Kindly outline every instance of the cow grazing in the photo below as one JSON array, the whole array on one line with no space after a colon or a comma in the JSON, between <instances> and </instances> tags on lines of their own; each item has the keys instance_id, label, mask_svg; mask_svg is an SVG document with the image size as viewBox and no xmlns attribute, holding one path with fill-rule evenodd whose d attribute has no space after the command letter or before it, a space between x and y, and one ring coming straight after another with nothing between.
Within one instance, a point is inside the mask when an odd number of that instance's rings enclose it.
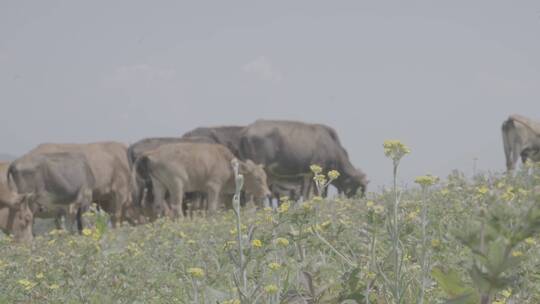
<instances>
[{"instance_id":1,"label":"cow grazing","mask_svg":"<svg viewBox=\"0 0 540 304\"><path fill-rule=\"evenodd\" d=\"M89 207L92 201L92 190L95 184L95 180L90 168L84 155L79 153L59 152L54 153L48 153L36 154L13 161L10 165L8 171L8 184L12 190L14 190L21 194L34 194L37 205L41 209L54 212L58 209L63 209L65 214L69 214L70 224L75 222L74 216L77 216L78 230L82 232L82 211ZM72 204L76 213L70 211Z\"/></svg>"},{"instance_id":2,"label":"cow grazing","mask_svg":"<svg viewBox=\"0 0 540 304\"><path fill-rule=\"evenodd\" d=\"M29 207L28 200L31 196L23 195L19 195L8 188L7 180L8 162L0 162L0 230L7 234L13 234L14 240L20 242L29 242L33 239L32 230L33 214Z\"/></svg>"},{"instance_id":3,"label":"cow grazing","mask_svg":"<svg viewBox=\"0 0 540 304\"><path fill-rule=\"evenodd\" d=\"M319 124L311 124L293 121L258 120L244 128L240 141L240 154L242 159L249 159L265 165L266 172L270 179L277 181L281 179L303 181L302 194L307 198L311 182L311 175L309 171L310 164L317 164L329 170L337 170L342 174L333 184L337 187L338 191L342 192L349 197L353 196L359 190L364 194L368 182L364 173L352 166L346 151L342 146L336 132L330 127Z\"/></svg>"},{"instance_id":4,"label":"cow grazing","mask_svg":"<svg viewBox=\"0 0 540 304\"><path fill-rule=\"evenodd\" d=\"M137 158L145 153L156 149L164 145L176 143L216 143L212 138L200 136L192 136L190 137L181 138L173 137L165 137L149 138L143 139L129 146L127 151L130 164L131 167ZM133 191L137 191L137 193L133 193L133 201L136 206L141 207L143 211L149 215L152 213L150 204L153 200L153 193L151 179L145 180L141 179L141 176L132 173L132 182L136 184L136 187L133 187ZM202 205L205 198L201 193L195 193L186 193L183 209L188 209L188 205ZM169 209L165 209L163 213L168 213Z\"/></svg>"},{"instance_id":5,"label":"cow grazing","mask_svg":"<svg viewBox=\"0 0 540 304\"><path fill-rule=\"evenodd\" d=\"M523 163L528 159L535 161L540 161L540 123L534 121L521 115L514 114L509 116L507 120L502 123L502 131L503 143L506 161L506 166L508 171L512 171L514 169L519 158L521 158Z\"/></svg>"},{"instance_id":6,"label":"cow grazing","mask_svg":"<svg viewBox=\"0 0 540 304\"><path fill-rule=\"evenodd\" d=\"M136 218L134 214L137 210L131 205L130 184L131 180L129 166L127 156L127 147L123 144L116 142L96 142L98 143L78 144L66 144L46 143L38 146L19 159L21 159L40 154L61 152L78 153L84 155L94 177L95 183L92 189L92 196L94 201L111 216L111 222L114 228L124 219L133 222Z\"/></svg>"},{"instance_id":7,"label":"cow grazing","mask_svg":"<svg viewBox=\"0 0 540 304\"><path fill-rule=\"evenodd\" d=\"M137 159L134 165L135 173L143 180L151 180L154 198L152 205L157 216L162 214L163 206L167 205L165 201L166 195L174 216L181 216L181 206L186 192L204 192L208 198L208 211L213 214L218 208L218 200L224 195L234 193L235 188L233 172L231 162L235 157L225 146L217 144L191 143L176 143L162 146L155 150L146 153ZM259 198L264 198L270 193L266 183L266 175L262 167L248 160L247 162L240 162L240 171L245 177L245 191Z\"/></svg>"}]
</instances>

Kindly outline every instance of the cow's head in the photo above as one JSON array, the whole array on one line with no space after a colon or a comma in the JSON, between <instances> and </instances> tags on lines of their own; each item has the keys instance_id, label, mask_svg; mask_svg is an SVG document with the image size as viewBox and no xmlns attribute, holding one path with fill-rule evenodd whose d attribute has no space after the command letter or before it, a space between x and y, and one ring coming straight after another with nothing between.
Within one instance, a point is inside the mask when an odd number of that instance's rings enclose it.
<instances>
[{"instance_id":1,"label":"cow's head","mask_svg":"<svg viewBox=\"0 0 540 304\"><path fill-rule=\"evenodd\" d=\"M267 184L267 176L262 165L255 164L252 160L248 160L245 162L239 162L239 169L240 173L244 175L245 191L253 195L258 199L267 198L271 193Z\"/></svg>"},{"instance_id":2,"label":"cow's head","mask_svg":"<svg viewBox=\"0 0 540 304\"><path fill-rule=\"evenodd\" d=\"M528 146L521 151L520 155L523 163L524 163L528 160L535 162L540 162L540 147L538 146Z\"/></svg>"},{"instance_id":3,"label":"cow's head","mask_svg":"<svg viewBox=\"0 0 540 304\"><path fill-rule=\"evenodd\" d=\"M355 170L357 171L352 174L347 176L343 176L339 177L336 181L336 185L338 189L342 192L348 197L352 197L358 193L358 190L363 197L367 188L369 181L364 173L359 170Z\"/></svg>"},{"instance_id":4,"label":"cow's head","mask_svg":"<svg viewBox=\"0 0 540 304\"><path fill-rule=\"evenodd\" d=\"M6 226L5 228L13 235L15 242L31 242L33 238L32 230L33 218L33 213L30 207L34 197L34 194L16 194L12 204L0 206L5 208L3 212L7 212Z\"/></svg>"}]
</instances>

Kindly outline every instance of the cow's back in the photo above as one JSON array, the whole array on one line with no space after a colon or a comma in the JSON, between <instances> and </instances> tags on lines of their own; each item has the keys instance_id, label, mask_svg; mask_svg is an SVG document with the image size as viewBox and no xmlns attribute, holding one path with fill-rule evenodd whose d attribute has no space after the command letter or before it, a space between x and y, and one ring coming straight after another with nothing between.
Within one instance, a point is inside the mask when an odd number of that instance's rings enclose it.
<instances>
[{"instance_id":1,"label":"cow's back","mask_svg":"<svg viewBox=\"0 0 540 304\"><path fill-rule=\"evenodd\" d=\"M157 149L144 154L156 168L164 168L170 174L176 176L182 176L189 179L189 184L198 184L205 183L207 179L214 178L228 178L232 172L231 167L231 161L235 156L224 146L219 144L197 143L177 143L162 146ZM196 191L200 189L186 189L186 191Z\"/></svg>"},{"instance_id":2,"label":"cow's back","mask_svg":"<svg viewBox=\"0 0 540 304\"><path fill-rule=\"evenodd\" d=\"M309 165L315 163L328 167L337 168L340 162L348 161L347 153L341 145L336 132L331 128L327 126L318 124L311 124L293 121L283 121L259 120L254 123L246 127L241 142L241 151L244 158L254 159L255 161L267 164L276 163L282 168L297 173L309 171ZM259 148L249 147L255 145L259 145ZM285 173L294 173L292 172L282 172Z\"/></svg>"},{"instance_id":3,"label":"cow's back","mask_svg":"<svg viewBox=\"0 0 540 304\"><path fill-rule=\"evenodd\" d=\"M77 144L67 144L45 143L39 145L24 156L46 153L65 152L77 152L82 154L87 158L89 165L96 180L96 187L98 191L104 194L110 190L110 185L117 179L121 179L121 183L125 183L126 191L129 183L129 166L127 156L127 148L124 144L116 142L97 142L99 143Z\"/></svg>"}]
</instances>

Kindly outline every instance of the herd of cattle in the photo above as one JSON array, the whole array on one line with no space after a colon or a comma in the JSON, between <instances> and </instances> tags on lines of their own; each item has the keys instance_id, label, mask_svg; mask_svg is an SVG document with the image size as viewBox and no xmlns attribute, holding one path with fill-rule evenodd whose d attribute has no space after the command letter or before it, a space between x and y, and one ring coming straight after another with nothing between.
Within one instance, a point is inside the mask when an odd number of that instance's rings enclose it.
<instances>
[{"instance_id":1,"label":"herd of cattle","mask_svg":"<svg viewBox=\"0 0 540 304\"><path fill-rule=\"evenodd\" d=\"M290 121L258 120L248 126L199 127L179 137L143 139L129 146L116 142L105 142L82 144L42 144L10 163L0 163L0 229L9 234L19 241L30 241L33 236L32 230L34 217L59 219L64 216L81 231L83 227L82 213L94 202L111 216L111 225L115 227L124 221L135 225L164 216L175 218L182 217L197 208L212 213L230 202L235 189L235 179L231 162L237 158L239 171L244 177L244 200L260 201L284 195L294 198L307 197L314 191L309 166L316 163L329 170L338 170L342 175L333 183L339 192L349 197L365 193L368 182L365 174L353 166L334 129L324 125ZM540 162L540 124L520 115L511 115L502 125L503 144L508 172L513 170L519 158Z\"/></svg>"},{"instance_id":2,"label":"herd of cattle","mask_svg":"<svg viewBox=\"0 0 540 304\"><path fill-rule=\"evenodd\" d=\"M12 234L17 241L31 241L33 234L32 230L34 217L53 218L67 217L70 224L76 223L80 232L83 227L82 213L94 202L111 216L111 225L115 227L125 220L133 225L164 216L175 218L182 217L195 208L202 208L211 214L230 201L235 189L235 179L231 162L237 158L239 171L244 177L244 198L259 202L265 199L286 195L293 198L307 197L314 191L309 168L310 164L318 164L329 170L338 170L342 175L333 183L339 192L349 197L365 193L368 181L365 174L353 166L334 129L324 125L289 121L258 120L246 126L200 127L177 138L149 138L141 140L128 147L122 143L108 142L81 144L42 143L21 157L9 163L0 163L0 228L6 233Z\"/></svg>"}]
</instances>

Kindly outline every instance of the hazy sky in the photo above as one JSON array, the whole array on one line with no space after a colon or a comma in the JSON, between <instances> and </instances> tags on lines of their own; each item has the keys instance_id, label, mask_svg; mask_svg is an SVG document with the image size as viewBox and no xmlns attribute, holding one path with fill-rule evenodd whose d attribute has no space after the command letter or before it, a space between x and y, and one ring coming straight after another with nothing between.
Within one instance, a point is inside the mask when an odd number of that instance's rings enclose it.
<instances>
[{"instance_id":1,"label":"hazy sky","mask_svg":"<svg viewBox=\"0 0 540 304\"><path fill-rule=\"evenodd\" d=\"M41 142L87 142L105 140L132 142L144 137L179 135L194 127L208 125L246 124L259 118L288 119L325 123L337 130L355 165L363 169L371 180L372 191L391 179L390 162L384 158L382 144L385 139L400 139L411 147L413 153L404 160L401 173L405 182L427 172L445 177L454 167L470 173L476 156L479 170L503 170L504 160L500 131L501 122L511 113L519 113L540 120L540 1L189 1L14 1L0 0L0 102L1 108L0 151L19 155Z\"/></svg>"}]
</instances>

